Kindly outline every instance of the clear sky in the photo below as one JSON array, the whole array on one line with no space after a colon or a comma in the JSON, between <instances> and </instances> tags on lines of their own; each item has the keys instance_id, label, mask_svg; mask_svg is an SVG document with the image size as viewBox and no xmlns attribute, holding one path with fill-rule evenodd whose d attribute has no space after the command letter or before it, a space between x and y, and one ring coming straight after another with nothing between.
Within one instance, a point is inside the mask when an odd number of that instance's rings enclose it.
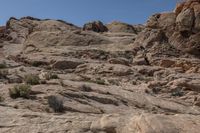
<instances>
[{"instance_id":1,"label":"clear sky","mask_svg":"<svg viewBox=\"0 0 200 133\"><path fill-rule=\"evenodd\" d=\"M178 0L1 0L0 9L0 25L4 25L8 19L12 16L18 18L25 16L31 16L39 18L61 19L66 21L80 26L89 21L94 20L100 20L105 23L112 22L110 21L116 20L126 22L132 24L141 24L145 23L148 17L149 16L155 13L169 11L173 10Z\"/></svg>"}]
</instances>

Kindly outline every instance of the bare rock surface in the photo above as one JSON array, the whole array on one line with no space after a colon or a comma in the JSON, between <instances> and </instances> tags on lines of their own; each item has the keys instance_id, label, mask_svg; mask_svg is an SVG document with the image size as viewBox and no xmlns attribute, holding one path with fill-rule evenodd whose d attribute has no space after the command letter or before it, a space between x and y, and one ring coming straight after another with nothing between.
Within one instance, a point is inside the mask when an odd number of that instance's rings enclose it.
<instances>
[{"instance_id":1,"label":"bare rock surface","mask_svg":"<svg viewBox=\"0 0 200 133\"><path fill-rule=\"evenodd\" d=\"M151 16L145 25L132 25L120 22L113 22L105 25L99 21L88 23L82 28L61 20L39 19L31 17L24 17L20 19L10 18L5 26L0 27L0 133L50 133L54 132L59 133L198 133L200 129L200 67L199 14L200 0L189 0L182 3L178 4L173 12L165 13L159 13Z\"/></svg>"}]
</instances>

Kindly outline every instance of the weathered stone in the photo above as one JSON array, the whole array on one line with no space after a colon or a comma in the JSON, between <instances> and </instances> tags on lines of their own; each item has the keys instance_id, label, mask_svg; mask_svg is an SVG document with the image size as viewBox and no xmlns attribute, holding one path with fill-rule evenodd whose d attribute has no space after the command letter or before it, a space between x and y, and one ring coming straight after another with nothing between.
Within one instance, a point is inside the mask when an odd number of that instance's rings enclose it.
<instances>
[{"instance_id":1,"label":"weathered stone","mask_svg":"<svg viewBox=\"0 0 200 133\"><path fill-rule=\"evenodd\" d=\"M128 126L124 129L123 133L127 132L128 133L134 132L147 133L157 133L161 132L165 133L180 133L189 132L198 133L199 128L198 127L199 122L198 118L193 117L195 116L183 115L172 115L170 116L160 115L145 114L134 118L132 118L132 119ZM193 119L196 122L194 123L193 124ZM197 123L198 123L197 126L195 123Z\"/></svg>"},{"instance_id":2,"label":"weathered stone","mask_svg":"<svg viewBox=\"0 0 200 133\"><path fill-rule=\"evenodd\" d=\"M76 60L78 61L75 60L60 60L59 62L59 60L55 62L52 66L52 68L64 70L65 69L74 69L79 65L84 63L81 61Z\"/></svg>"},{"instance_id":3,"label":"weathered stone","mask_svg":"<svg viewBox=\"0 0 200 133\"><path fill-rule=\"evenodd\" d=\"M187 9L185 10L178 15L176 19L176 23L179 31L191 31L192 29L192 27L194 23L195 18L194 15L194 11L191 9Z\"/></svg>"},{"instance_id":4,"label":"weathered stone","mask_svg":"<svg viewBox=\"0 0 200 133\"><path fill-rule=\"evenodd\" d=\"M136 31L133 26L125 23L115 21L111 23L106 25L106 27L107 27L109 32L121 32L132 33L136 33Z\"/></svg>"},{"instance_id":5,"label":"weathered stone","mask_svg":"<svg viewBox=\"0 0 200 133\"><path fill-rule=\"evenodd\" d=\"M84 24L83 29L84 30L92 31L97 32L107 32L108 30L106 26L104 26L104 24L100 21L94 21L92 22L91 22Z\"/></svg>"}]
</instances>

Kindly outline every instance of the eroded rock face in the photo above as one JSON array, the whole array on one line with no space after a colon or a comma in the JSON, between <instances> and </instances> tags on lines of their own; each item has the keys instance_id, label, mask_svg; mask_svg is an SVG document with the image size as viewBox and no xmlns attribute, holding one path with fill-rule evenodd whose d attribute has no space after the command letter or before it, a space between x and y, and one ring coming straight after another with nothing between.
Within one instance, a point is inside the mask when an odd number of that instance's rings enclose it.
<instances>
[{"instance_id":1,"label":"eroded rock face","mask_svg":"<svg viewBox=\"0 0 200 133\"><path fill-rule=\"evenodd\" d=\"M174 12L170 13L168 13L156 14L151 17L150 18L147 23L147 27L153 28L156 29L162 29L165 33L168 39L170 44L174 46L175 48L184 52L191 53L189 54L199 55L200 52L199 47L198 33L200 32L199 29L199 14L200 10L199 6L200 4L198 0L194 1L190 0L179 4L178 4Z\"/></svg>"},{"instance_id":2,"label":"eroded rock face","mask_svg":"<svg viewBox=\"0 0 200 133\"><path fill-rule=\"evenodd\" d=\"M179 133L192 132L197 133L199 129L199 128L196 124L188 122L192 119L196 122L194 123L199 123L199 118L196 118L192 116L184 115L165 116L163 115L153 115L145 114L136 118L132 118L131 123L126 127L125 128L123 132L131 132L150 133L164 132L171 133ZM177 124L174 124L175 123Z\"/></svg>"},{"instance_id":3,"label":"eroded rock face","mask_svg":"<svg viewBox=\"0 0 200 133\"><path fill-rule=\"evenodd\" d=\"M108 32L106 32L104 25L98 21L86 24L83 28L74 25L60 20L44 20L30 17L26 17L19 19L11 18L8 22L6 26L0 27L0 132L13 133L17 132L24 133L46 132L49 133L55 132L62 133L66 132L73 133L186 133L198 133L200 125L200 84L199 33L199 0L190 0L177 5L174 12L156 14L150 17L146 25L131 25L120 22L115 22L107 24ZM11 93L19 90L11 91L14 87L23 84L29 84L31 91L27 91L29 96L25 98L21 97L15 99L11 98ZM26 93L26 87L18 95Z\"/></svg>"},{"instance_id":4,"label":"eroded rock face","mask_svg":"<svg viewBox=\"0 0 200 133\"><path fill-rule=\"evenodd\" d=\"M90 22L85 24L84 23L83 30L87 30L97 32L107 32L108 30L106 26L100 21L92 21L94 22Z\"/></svg>"}]
</instances>

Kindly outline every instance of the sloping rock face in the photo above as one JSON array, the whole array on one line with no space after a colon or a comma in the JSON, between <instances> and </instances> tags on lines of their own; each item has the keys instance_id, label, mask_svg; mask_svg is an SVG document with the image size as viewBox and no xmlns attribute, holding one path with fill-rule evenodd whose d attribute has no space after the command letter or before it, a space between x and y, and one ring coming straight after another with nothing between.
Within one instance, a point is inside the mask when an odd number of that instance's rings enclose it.
<instances>
[{"instance_id":1,"label":"sloping rock face","mask_svg":"<svg viewBox=\"0 0 200 133\"><path fill-rule=\"evenodd\" d=\"M168 42L173 45L176 49L181 50L181 51L196 55L199 55L200 52L199 47L200 46L199 41L199 32L200 32L199 28L199 24L200 18L199 20L200 11L199 0L191 0L178 4L174 11L175 12L168 13L156 14L151 17L150 18L147 23L147 27L155 29L162 29L168 39Z\"/></svg>"},{"instance_id":2,"label":"sloping rock face","mask_svg":"<svg viewBox=\"0 0 200 133\"><path fill-rule=\"evenodd\" d=\"M150 17L146 25L131 25L119 22L104 25L98 22L88 23L82 28L60 20L43 20L31 17L25 17L20 19L10 18L5 26L0 27L0 132L5 133L50 133L54 132L63 133L172 133L199 133L200 127L200 75L199 38L199 15L198 11L200 3L198 0L191 0L178 4L173 12L167 13L156 14ZM101 26L106 26L108 31L103 30Z\"/></svg>"}]
</instances>

